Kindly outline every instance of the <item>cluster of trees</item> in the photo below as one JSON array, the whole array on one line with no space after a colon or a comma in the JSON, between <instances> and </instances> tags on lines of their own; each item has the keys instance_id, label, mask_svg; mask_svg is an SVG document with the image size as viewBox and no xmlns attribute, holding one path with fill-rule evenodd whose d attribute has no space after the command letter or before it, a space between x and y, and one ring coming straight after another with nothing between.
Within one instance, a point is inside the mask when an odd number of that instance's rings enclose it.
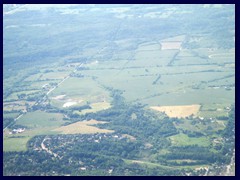
<instances>
[{"instance_id":1,"label":"cluster of trees","mask_svg":"<svg viewBox=\"0 0 240 180\"><path fill-rule=\"evenodd\" d=\"M188 137L199 137L204 136L204 134L200 132L187 130L182 130L183 133L188 135Z\"/></svg>"},{"instance_id":2,"label":"cluster of trees","mask_svg":"<svg viewBox=\"0 0 240 180\"><path fill-rule=\"evenodd\" d=\"M14 118L6 117L4 117L3 120L3 128L7 127L9 125L14 123Z\"/></svg>"},{"instance_id":3,"label":"cluster of trees","mask_svg":"<svg viewBox=\"0 0 240 180\"><path fill-rule=\"evenodd\" d=\"M157 78L154 80L152 84L154 85L160 80L161 76L161 74L159 74Z\"/></svg>"},{"instance_id":4,"label":"cluster of trees","mask_svg":"<svg viewBox=\"0 0 240 180\"><path fill-rule=\"evenodd\" d=\"M173 147L169 150L172 152L165 155L163 155L165 159L169 160L176 159L186 159L197 160L201 162L202 163L206 164L219 163L219 164L228 162L228 158L227 158L221 154L219 153L215 153L211 152L209 148L203 147L196 145L193 145L189 146L183 146Z\"/></svg>"},{"instance_id":5,"label":"cluster of trees","mask_svg":"<svg viewBox=\"0 0 240 180\"><path fill-rule=\"evenodd\" d=\"M223 145L220 151L222 155L223 155L228 158L229 163L230 162L233 152L235 148L235 107L233 104L231 107L231 112L230 110L227 124L226 128L221 132L221 133L224 140Z\"/></svg>"}]
</instances>

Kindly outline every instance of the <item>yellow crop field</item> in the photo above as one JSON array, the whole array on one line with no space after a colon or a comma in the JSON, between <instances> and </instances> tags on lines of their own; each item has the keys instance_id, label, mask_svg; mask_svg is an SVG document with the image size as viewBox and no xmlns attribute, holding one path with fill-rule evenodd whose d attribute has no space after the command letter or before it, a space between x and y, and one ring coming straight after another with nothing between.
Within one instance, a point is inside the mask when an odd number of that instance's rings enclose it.
<instances>
[{"instance_id":1,"label":"yellow crop field","mask_svg":"<svg viewBox=\"0 0 240 180\"><path fill-rule=\"evenodd\" d=\"M57 131L62 133L60 134L85 134L102 133L111 133L115 132L113 130L101 129L97 127L92 126L90 125L99 124L103 124L108 122L94 120L92 119L93 120L77 122L69 125L60 127L53 130L53 131Z\"/></svg>"},{"instance_id":2,"label":"yellow crop field","mask_svg":"<svg viewBox=\"0 0 240 180\"><path fill-rule=\"evenodd\" d=\"M155 106L149 107L152 109L157 111L164 112L170 117L184 118L189 116L192 115L196 115L198 112L200 108L200 105L196 104L195 105L191 105L177 106Z\"/></svg>"}]
</instances>

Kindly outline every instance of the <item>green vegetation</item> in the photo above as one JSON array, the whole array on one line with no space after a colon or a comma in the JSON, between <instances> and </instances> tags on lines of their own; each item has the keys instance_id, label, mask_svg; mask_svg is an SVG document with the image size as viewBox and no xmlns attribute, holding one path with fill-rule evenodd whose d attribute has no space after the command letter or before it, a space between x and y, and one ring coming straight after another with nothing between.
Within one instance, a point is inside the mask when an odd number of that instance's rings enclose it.
<instances>
[{"instance_id":1,"label":"green vegetation","mask_svg":"<svg viewBox=\"0 0 240 180\"><path fill-rule=\"evenodd\" d=\"M189 137L185 134L176 134L178 135L171 136L170 139L173 145L180 146L196 145L203 146L209 146L210 144L209 139L206 137L201 137L197 138Z\"/></svg>"},{"instance_id":2,"label":"green vegetation","mask_svg":"<svg viewBox=\"0 0 240 180\"><path fill-rule=\"evenodd\" d=\"M3 72L3 175L97 175L112 176L126 175L152 176L185 175L229 175L234 171L235 161L235 84L235 5L152 5L103 5L36 5L32 4L20 5L4 4L3 9ZM153 106L167 109L167 113L151 110ZM189 111L190 105L197 105L196 109Z\"/></svg>"},{"instance_id":3,"label":"green vegetation","mask_svg":"<svg viewBox=\"0 0 240 180\"><path fill-rule=\"evenodd\" d=\"M16 124L19 125L25 126L31 128L40 128L44 127L59 126L65 122L61 119L63 118L62 114L53 113L49 113L38 111L34 111L36 112L32 112L28 113L24 116L19 119Z\"/></svg>"},{"instance_id":4,"label":"green vegetation","mask_svg":"<svg viewBox=\"0 0 240 180\"><path fill-rule=\"evenodd\" d=\"M27 149L27 143L31 137L23 136L17 137L14 136L10 137L4 137L3 140L4 141L3 146L3 150L4 152L9 151L26 151Z\"/></svg>"},{"instance_id":5,"label":"green vegetation","mask_svg":"<svg viewBox=\"0 0 240 180\"><path fill-rule=\"evenodd\" d=\"M36 135L45 134L57 134L56 132L50 131L53 129L60 126L66 122L61 119L63 118L62 114L52 113L48 113L40 111L36 111L34 112L30 112L24 116L23 116L17 120L17 121L14 125L9 128L14 129L25 127L25 131L20 134L21 135L15 134L9 134L9 132L5 132L3 136L4 138L3 144L4 150L5 151L25 151L27 150L26 146L29 139L30 139Z\"/></svg>"}]
</instances>

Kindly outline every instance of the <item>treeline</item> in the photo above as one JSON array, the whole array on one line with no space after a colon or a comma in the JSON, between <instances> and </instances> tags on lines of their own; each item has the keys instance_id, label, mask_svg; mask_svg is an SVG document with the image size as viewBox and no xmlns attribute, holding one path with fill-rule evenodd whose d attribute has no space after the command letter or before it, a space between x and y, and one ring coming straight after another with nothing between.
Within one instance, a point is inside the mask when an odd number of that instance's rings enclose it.
<instances>
[{"instance_id":1,"label":"treeline","mask_svg":"<svg viewBox=\"0 0 240 180\"><path fill-rule=\"evenodd\" d=\"M233 152L233 151L235 148L235 107L236 106L232 105L230 110L227 124L226 128L222 131L222 135L224 140L224 142L220 152L221 152L221 154L228 158L229 163L230 162Z\"/></svg>"},{"instance_id":2,"label":"treeline","mask_svg":"<svg viewBox=\"0 0 240 180\"><path fill-rule=\"evenodd\" d=\"M101 176L127 176L131 175L138 176L164 176L177 175L175 176L183 175L184 170L177 170L173 169L171 170L158 167L151 168L134 163L129 164L125 163L122 159L115 157L110 157L101 155L97 153L78 152L70 153L65 157L61 159L55 159L45 152L28 151L24 152L12 152L4 153L3 164L3 176L48 176L57 175L88 176L94 175ZM12 162L8 161L12 158Z\"/></svg>"},{"instance_id":3,"label":"treeline","mask_svg":"<svg viewBox=\"0 0 240 180\"><path fill-rule=\"evenodd\" d=\"M222 163L226 163L228 162L228 158L227 158L221 154L219 153L215 153L211 152L209 148L203 147L196 145L193 145L189 146L183 146L173 147L170 149L171 153L164 155L164 158L168 159L166 160L181 159L186 159L197 160L204 164L208 164L217 163L221 164Z\"/></svg>"}]
</instances>

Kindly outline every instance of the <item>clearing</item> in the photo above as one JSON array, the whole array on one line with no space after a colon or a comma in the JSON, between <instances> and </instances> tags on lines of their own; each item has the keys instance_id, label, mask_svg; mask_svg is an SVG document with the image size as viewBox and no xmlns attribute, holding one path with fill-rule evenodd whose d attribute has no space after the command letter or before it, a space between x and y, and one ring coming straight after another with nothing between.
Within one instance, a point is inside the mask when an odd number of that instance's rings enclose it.
<instances>
[{"instance_id":1,"label":"clearing","mask_svg":"<svg viewBox=\"0 0 240 180\"><path fill-rule=\"evenodd\" d=\"M172 144L176 146L182 146L195 145L204 146L206 147L210 145L210 142L208 138L203 136L204 137L189 137L185 134L180 133L180 134L175 135L168 138L170 139Z\"/></svg>"}]
</instances>

